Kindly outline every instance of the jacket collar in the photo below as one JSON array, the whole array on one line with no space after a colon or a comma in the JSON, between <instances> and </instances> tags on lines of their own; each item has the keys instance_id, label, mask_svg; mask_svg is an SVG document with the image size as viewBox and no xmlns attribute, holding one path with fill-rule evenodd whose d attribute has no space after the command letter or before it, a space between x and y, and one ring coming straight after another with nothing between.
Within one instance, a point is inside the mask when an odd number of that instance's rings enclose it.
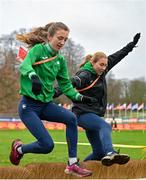
<instances>
[{"instance_id":1,"label":"jacket collar","mask_svg":"<svg viewBox=\"0 0 146 180\"><path fill-rule=\"evenodd\" d=\"M46 46L49 52L52 56L57 56L55 55L59 54L59 52L53 49L49 43L48 43L44 46Z\"/></svg>"},{"instance_id":2,"label":"jacket collar","mask_svg":"<svg viewBox=\"0 0 146 180\"><path fill-rule=\"evenodd\" d=\"M93 69L93 65L89 62L88 62L80 68L83 70L87 70L94 74L97 74L94 68Z\"/></svg>"}]
</instances>

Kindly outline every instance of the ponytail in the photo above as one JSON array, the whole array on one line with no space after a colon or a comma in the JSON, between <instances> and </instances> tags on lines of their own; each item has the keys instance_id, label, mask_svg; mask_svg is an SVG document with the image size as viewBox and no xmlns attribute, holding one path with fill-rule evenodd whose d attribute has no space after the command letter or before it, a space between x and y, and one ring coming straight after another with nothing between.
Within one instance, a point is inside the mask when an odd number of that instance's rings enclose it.
<instances>
[{"instance_id":1,"label":"ponytail","mask_svg":"<svg viewBox=\"0 0 146 180\"><path fill-rule=\"evenodd\" d=\"M85 63L86 65L86 62L91 61L92 57L91 53L90 55L89 53L86 57L85 55L85 59L84 57L83 62L79 65L80 69Z\"/></svg>"},{"instance_id":2,"label":"ponytail","mask_svg":"<svg viewBox=\"0 0 146 180\"><path fill-rule=\"evenodd\" d=\"M56 31L60 29L65 29L63 30L69 31L69 29L66 25L61 22L53 22L51 23L50 23L44 26L45 27L40 27L32 29L32 31L28 33L21 35L23 34L18 34L16 35L16 39L28 45L29 48L33 47L35 44L47 42L48 40L47 35L48 37L48 33L51 37L52 36L56 33Z\"/></svg>"}]
</instances>

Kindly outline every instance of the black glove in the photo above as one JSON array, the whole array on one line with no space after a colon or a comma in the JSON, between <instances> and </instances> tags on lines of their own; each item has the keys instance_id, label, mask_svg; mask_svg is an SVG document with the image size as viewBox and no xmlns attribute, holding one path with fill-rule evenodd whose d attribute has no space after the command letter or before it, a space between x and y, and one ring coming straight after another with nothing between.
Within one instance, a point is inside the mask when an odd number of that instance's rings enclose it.
<instances>
[{"instance_id":1,"label":"black glove","mask_svg":"<svg viewBox=\"0 0 146 180\"><path fill-rule=\"evenodd\" d=\"M40 80L38 76L36 75L32 75L31 79L32 81L32 92L36 95L42 94L41 93L42 89L42 85Z\"/></svg>"},{"instance_id":2,"label":"black glove","mask_svg":"<svg viewBox=\"0 0 146 180\"><path fill-rule=\"evenodd\" d=\"M58 87L56 87L54 88L55 92L53 98L56 98L63 94L60 88Z\"/></svg>"},{"instance_id":3,"label":"black glove","mask_svg":"<svg viewBox=\"0 0 146 180\"><path fill-rule=\"evenodd\" d=\"M86 96L83 95L81 98L81 102L86 103L90 103L88 104L92 103L96 103L97 101L97 99L92 97Z\"/></svg>"},{"instance_id":4,"label":"black glove","mask_svg":"<svg viewBox=\"0 0 146 180\"><path fill-rule=\"evenodd\" d=\"M141 33L137 33L134 37L133 40L133 44L136 45L140 37Z\"/></svg>"}]
</instances>

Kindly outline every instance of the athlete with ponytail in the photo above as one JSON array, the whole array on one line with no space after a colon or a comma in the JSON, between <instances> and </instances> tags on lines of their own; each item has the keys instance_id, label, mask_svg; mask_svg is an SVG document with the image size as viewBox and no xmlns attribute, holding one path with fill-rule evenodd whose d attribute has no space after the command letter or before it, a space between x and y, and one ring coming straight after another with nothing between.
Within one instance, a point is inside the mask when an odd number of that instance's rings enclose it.
<instances>
[{"instance_id":1,"label":"athlete with ponytail","mask_svg":"<svg viewBox=\"0 0 146 180\"><path fill-rule=\"evenodd\" d=\"M64 123L66 126L66 138L68 146L68 150L69 158L68 165L66 166L65 173L69 174L73 174L81 177L90 176L93 172L80 167L77 158L77 119L75 115L71 112L57 105L52 102L54 94L54 89L53 85L56 78L61 90L66 96L72 100L77 102L90 103L94 100L94 98L82 95L74 89L68 75L67 65L66 60L59 52L63 47L68 38L69 33L69 29L66 25L61 22L54 22L48 24L44 27L40 27L35 29L28 33L23 35L17 35L17 40L27 44L29 48L29 51L24 60L20 66L20 94L22 95L22 99L20 101L18 109L20 118L27 128L36 139L36 141L29 144L23 144L21 140L17 139L12 142L12 147L10 155L10 160L12 164L17 165L19 164L21 159L24 155L28 153L47 154L51 152L54 148L54 144L53 140L47 130L44 126L42 120L53 122Z\"/></svg>"},{"instance_id":2,"label":"athlete with ponytail","mask_svg":"<svg viewBox=\"0 0 146 180\"><path fill-rule=\"evenodd\" d=\"M85 58L83 63L80 65L80 69L75 75L72 79L72 83L75 88L83 95L87 95L98 100L93 102L84 104L81 102L74 102L73 104L72 111L77 115L78 119L78 125L84 129L92 149L92 153L87 156L84 161L91 160L101 160L103 165L110 166L115 163L122 165L128 162L130 158L128 154L120 154L116 152L113 148L112 142L111 135L112 130L110 125L103 118L106 110L107 102L107 97L106 76L109 71L126 56L131 52L136 45L140 37L140 33L137 33L134 37L132 42L128 43L125 47L113 54L108 56L102 52L96 52L93 56L89 55ZM56 90L55 97L60 96L61 92L57 87Z\"/></svg>"}]
</instances>

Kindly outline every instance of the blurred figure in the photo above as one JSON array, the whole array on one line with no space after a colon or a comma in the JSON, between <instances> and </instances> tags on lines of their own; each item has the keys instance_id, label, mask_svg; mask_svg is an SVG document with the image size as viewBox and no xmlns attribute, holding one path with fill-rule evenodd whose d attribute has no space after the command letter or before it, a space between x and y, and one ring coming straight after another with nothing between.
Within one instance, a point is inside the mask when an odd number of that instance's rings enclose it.
<instances>
[{"instance_id":1,"label":"blurred figure","mask_svg":"<svg viewBox=\"0 0 146 180\"><path fill-rule=\"evenodd\" d=\"M117 125L117 121L116 121L114 116L113 115L111 122L111 126L113 131L117 131L118 130Z\"/></svg>"}]
</instances>

